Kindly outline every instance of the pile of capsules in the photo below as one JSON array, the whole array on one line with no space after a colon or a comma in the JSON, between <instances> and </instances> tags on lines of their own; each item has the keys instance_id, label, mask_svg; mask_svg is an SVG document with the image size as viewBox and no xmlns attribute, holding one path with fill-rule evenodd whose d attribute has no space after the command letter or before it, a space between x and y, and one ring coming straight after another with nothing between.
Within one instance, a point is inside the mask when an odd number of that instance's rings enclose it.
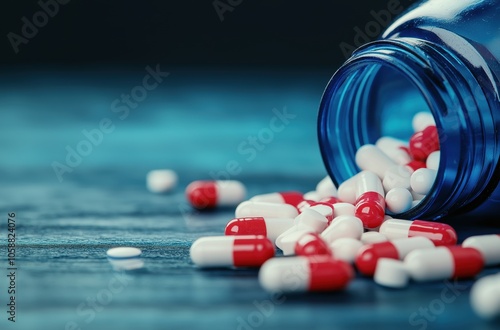
<instances>
[{"instance_id":1,"label":"pile of capsules","mask_svg":"<svg viewBox=\"0 0 500 330\"><path fill-rule=\"evenodd\" d=\"M355 276L354 266L364 276L371 277L380 285L393 288L405 288L411 280L418 282L475 277L485 266L500 265L500 235L486 235L470 237L458 246L456 231L447 224L432 221L395 219L385 213L395 214L405 212L421 201L433 186L439 164L439 143L437 130L431 115L419 112L413 119L414 134L408 143L389 137L382 137L373 145L364 145L356 152L356 162L362 171L344 182L337 189L328 176L319 182L315 190L304 194L292 191L257 195L244 202L246 190L243 184L237 181L194 181L186 189L186 197L195 208L202 209L224 206L236 206L235 217L226 224L224 236L202 237L194 242L190 250L191 260L199 267L259 267L259 282L264 289L273 292L333 291L345 288ZM470 293L472 305L478 314L485 317L500 316L500 273L480 279ZM148 187L162 186L157 174L148 179ZM284 256L275 256L278 248Z\"/></svg>"}]
</instances>

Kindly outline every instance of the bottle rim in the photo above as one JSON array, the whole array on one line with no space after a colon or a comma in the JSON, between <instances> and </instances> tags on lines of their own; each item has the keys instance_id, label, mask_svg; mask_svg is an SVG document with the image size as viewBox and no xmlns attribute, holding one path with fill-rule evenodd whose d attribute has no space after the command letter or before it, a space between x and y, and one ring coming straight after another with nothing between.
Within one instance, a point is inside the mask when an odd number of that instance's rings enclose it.
<instances>
[{"instance_id":1,"label":"bottle rim","mask_svg":"<svg viewBox=\"0 0 500 330\"><path fill-rule=\"evenodd\" d=\"M318 120L318 135L321 154L327 170L335 184L339 184L359 171L354 160L355 151L363 144L372 143L382 135L366 132L372 130L358 120L369 118L369 110L359 106L360 93L369 88L376 78L374 74L374 67L387 67L402 75L420 92L435 120L440 139L441 153L440 164L434 184L429 193L422 201L408 211L394 216L412 219L422 217L437 219L449 214L462 213L480 204L487 196L482 192L491 189L493 175L497 166L498 160L489 159L488 155L496 155L495 139L487 136L494 133L494 122L492 116L478 109L489 108L487 100L481 89L474 88L475 77L460 58L434 43L413 38L400 38L396 40L378 40L360 47L332 77L325 90L320 105Z\"/></svg>"}]
</instances>

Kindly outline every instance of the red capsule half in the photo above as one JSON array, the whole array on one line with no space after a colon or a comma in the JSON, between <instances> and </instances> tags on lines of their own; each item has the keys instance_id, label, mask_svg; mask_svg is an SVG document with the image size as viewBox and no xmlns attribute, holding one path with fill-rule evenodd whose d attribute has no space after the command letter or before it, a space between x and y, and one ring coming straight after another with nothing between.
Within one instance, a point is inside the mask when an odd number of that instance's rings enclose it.
<instances>
[{"instance_id":1,"label":"red capsule half","mask_svg":"<svg viewBox=\"0 0 500 330\"><path fill-rule=\"evenodd\" d=\"M429 154L440 149L438 132L436 126L428 126L423 130L414 134L410 139L409 143L410 147L410 151L412 156L415 160L425 161L425 160Z\"/></svg>"},{"instance_id":2,"label":"red capsule half","mask_svg":"<svg viewBox=\"0 0 500 330\"><path fill-rule=\"evenodd\" d=\"M303 236L299 239L295 245L295 255L303 256L322 255L331 255L331 251L325 241L316 233L310 233Z\"/></svg>"}]
</instances>

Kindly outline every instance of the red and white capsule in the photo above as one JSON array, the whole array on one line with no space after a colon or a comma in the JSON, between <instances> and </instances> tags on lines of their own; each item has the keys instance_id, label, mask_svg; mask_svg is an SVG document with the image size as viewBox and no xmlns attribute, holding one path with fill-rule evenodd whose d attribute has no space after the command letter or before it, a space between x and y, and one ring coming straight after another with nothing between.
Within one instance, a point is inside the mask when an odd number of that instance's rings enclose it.
<instances>
[{"instance_id":1,"label":"red and white capsule","mask_svg":"<svg viewBox=\"0 0 500 330\"><path fill-rule=\"evenodd\" d=\"M282 218L293 218L297 217L299 213L296 207L288 204L280 204L263 202L245 201L236 206L235 215L236 218L249 217L259 217Z\"/></svg>"},{"instance_id":2,"label":"red and white capsule","mask_svg":"<svg viewBox=\"0 0 500 330\"><path fill-rule=\"evenodd\" d=\"M267 260L273 257L275 253L274 246L269 239L263 236L253 235L245 236L219 236L203 237L195 241L190 249L190 253L191 259L197 266L205 268L214 267L259 267Z\"/></svg>"},{"instance_id":3,"label":"red and white capsule","mask_svg":"<svg viewBox=\"0 0 500 330\"><path fill-rule=\"evenodd\" d=\"M344 289L354 277L354 272L351 265L341 260L334 260L330 256L322 255L317 256L301 256L282 258L273 258L264 263L259 272L259 281L262 287L268 291L273 292L297 292L320 291L335 291Z\"/></svg>"},{"instance_id":4,"label":"red and white capsule","mask_svg":"<svg viewBox=\"0 0 500 330\"><path fill-rule=\"evenodd\" d=\"M469 248L458 246L442 246L431 250L415 250L408 254L404 260L405 266L413 280L418 281L429 281L442 280L454 278L468 278L476 276L483 269L484 263L481 253L477 250L473 248Z\"/></svg>"},{"instance_id":5,"label":"red and white capsule","mask_svg":"<svg viewBox=\"0 0 500 330\"><path fill-rule=\"evenodd\" d=\"M245 218L236 218L229 221L225 228L225 235L234 235L238 236L245 235L262 235L268 237L273 243L277 237L294 225L294 219L288 218L275 218L253 217L247 217Z\"/></svg>"},{"instance_id":6,"label":"red and white capsule","mask_svg":"<svg viewBox=\"0 0 500 330\"><path fill-rule=\"evenodd\" d=\"M361 220L365 228L372 229L381 225L384 220L385 212L385 207L384 190L379 178L373 172L363 171L359 175L356 181L356 191L355 216Z\"/></svg>"},{"instance_id":7,"label":"red and white capsule","mask_svg":"<svg viewBox=\"0 0 500 330\"><path fill-rule=\"evenodd\" d=\"M309 233L304 235L296 242L295 247L295 255L302 256L327 255L331 255L331 251L325 241L316 233Z\"/></svg>"},{"instance_id":8,"label":"red and white capsule","mask_svg":"<svg viewBox=\"0 0 500 330\"><path fill-rule=\"evenodd\" d=\"M472 236L466 239L462 244L463 247L468 247L477 249L482 255L486 265L495 265L500 264L500 234L492 234L490 235L486 235Z\"/></svg>"},{"instance_id":9,"label":"red and white capsule","mask_svg":"<svg viewBox=\"0 0 500 330\"><path fill-rule=\"evenodd\" d=\"M246 188L241 182L233 180L228 180L224 181L195 181L190 183L187 187L185 192L188 200L192 206L198 209L208 209L218 207L236 206L245 199L246 192Z\"/></svg>"},{"instance_id":10,"label":"red and white capsule","mask_svg":"<svg viewBox=\"0 0 500 330\"><path fill-rule=\"evenodd\" d=\"M436 126L429 126L424 129L416 133L411 137L409 142L410 152L414 160L425 161L426 159L431 153L440 149L439 139L438 132Z\"/></svg>"},{"instance_id":11,"label":"red and white capsule","mask_svg":"<svg viewBox=\"0 0 500 330\"><path fill-rule=\"evenodd\" d=\"M436 246L449 245L455 245L457 241L457 235L454 229L450 226L446 224L432 221L414 220L388 219L380 227L379 232L384 235L390 240L398 238L404 238L420 236L426 237L432 241Z\"/></svg>"},{"instance_id":12,"label":"red and white capsule","mask_svg":"<svg viewBox=\"0 0 500 330\"><path fill-rule=\"evenodd\" d=\"M428 239L424 237L414 237L412 238L401 238L390 241L382 242L366 245L358 251L355 262L358 270L363 274L367 276L372 276L375 272L378 261L381 258L388 258L401 260L412 251L418 249L430 249L435 247L433 243Z\"/></svg>"},{"instance_id":13,"label":"red and white capsule","mask_svg":"<svg viewBox=\"0 0 500 330\"><path fill-rule=\"evenodd\" d=\"M304 200L303 196L300 192L292 191L285 192L279 192L257 195L252 197L249 201L260 202L273 203L284 204L288 204L296 207Z\"/></svg>"}]
</instances>

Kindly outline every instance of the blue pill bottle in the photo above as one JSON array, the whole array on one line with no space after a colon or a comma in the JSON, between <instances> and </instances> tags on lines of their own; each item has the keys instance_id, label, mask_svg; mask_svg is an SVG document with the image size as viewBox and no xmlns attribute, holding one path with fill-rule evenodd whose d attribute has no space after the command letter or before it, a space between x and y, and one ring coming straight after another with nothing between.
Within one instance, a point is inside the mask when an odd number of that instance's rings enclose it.
<instances>
[{"instance_id":1,"label":"blue pill bottle","mask_svg":"<svg viewBox=\"0 0 500 330\"><path fill-rule=\"evenodd\" d=\"M460 215L483 217L500 215L500 82L500 0L427 0L415 4L392 23L379 39L358 48L333 76L327 86L321 101L318 120L318 134L321 153L329 175L337 185L360 171L355 162L355 152L362 145L375 142L381 135L407 139L414 133L411 127L412 116L424 110L433 114L439 134L441 157L437 177L429 194L418 204L410 210L394 217L412 219L438 219L445 216Z\"/></svg>"}]
</instances>

